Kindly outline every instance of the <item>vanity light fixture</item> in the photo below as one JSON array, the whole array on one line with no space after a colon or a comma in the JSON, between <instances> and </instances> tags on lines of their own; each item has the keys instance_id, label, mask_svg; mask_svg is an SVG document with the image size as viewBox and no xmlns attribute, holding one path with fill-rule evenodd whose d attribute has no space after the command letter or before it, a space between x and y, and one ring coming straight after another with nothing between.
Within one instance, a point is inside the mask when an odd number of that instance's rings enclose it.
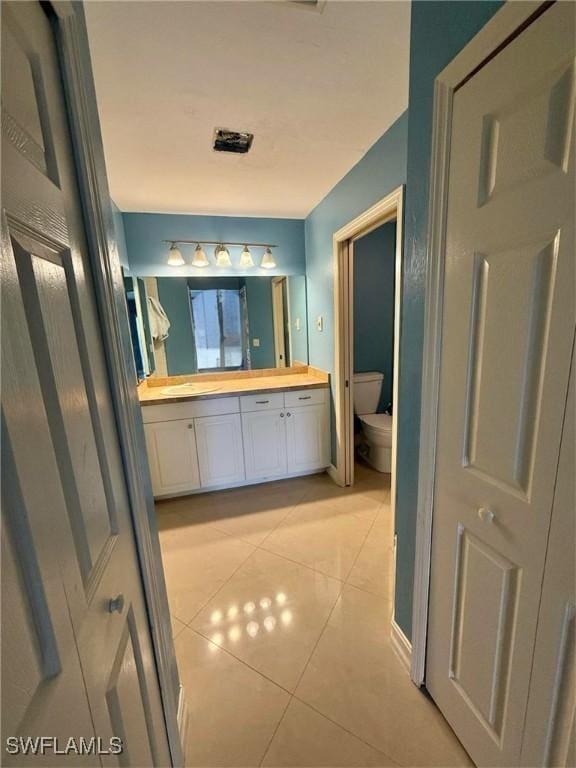
<instances>
[{"instance_id":1,"label":"vanity light fixture","mask_svg":"<svg viewBox=\"0 0 576 768\"><path fill-rule=\"evenodd\" d=\"M191 264L196 267L202 268L210 265L208 258L201 245L197 243L192 259Z\"/></svg>"},{"instance_id":2,"label":"vanity light fixture","mask_svg":"<svg viewBox=\"0 0 576 768\"><path fill-rule=\"evenodd\" d=\"M276 267L276 263L270 247L267 247L263 256L260 267L267 269L272 269Z\"/></svg>"},{"instance_id":3,"label":"vanity light fixture","mask_svg":"<svg viewBox=\"0 0 576 768\"><path fill-rule=\"evenodd\" d=\"M216 266L221 267L232 267L229 250L222 244L216 245L215 252Z\"/></svg>"},{"instance_id":4,"label":"vanity light fixture","mask_svg":"<svg viewBox=\"0 0 576 768\"><path fill-rule=\"evenodd\" d=\"M254 261L248 246L245 245L240 255L239 266L241 268L249 268L254 267Z\"/></svg>"},{"instance_id":5,"label":"vanity light fixture","mask_svg":"<svg viewBox=\"0 0 576 768\"><path fill-rule=\"evenodd\" d=\"M172 266L177 267L185 265L185 261L179 248L177 247L176 242L172 242L169 251L167 262L168 265Z\"/></svg>"},{"instance_id":6,"label":"vanity light fixture","mask_svg":"<svg viewBox=\"0 0 576 768\"><path fill-rule=\"evenodd\" d=\"M183 245L196 245L190 264L194 267L201 268L211 265L202 245L216 245L214 253L215 263L218 268L234 268L228 247L242 248L237 266L238 269L250 269L258 266L255 262L250 248L264 248L265 250L259 265L262 269L274 269L277 265L271 249L279 247L275 244L248 242L248 243L221 241L195 240L178 239L173 241L169 240L162 241L170 244L169 253L167 263L171 266L184 266L186 262L178 246Z\"/></svg>"}]
</instances>

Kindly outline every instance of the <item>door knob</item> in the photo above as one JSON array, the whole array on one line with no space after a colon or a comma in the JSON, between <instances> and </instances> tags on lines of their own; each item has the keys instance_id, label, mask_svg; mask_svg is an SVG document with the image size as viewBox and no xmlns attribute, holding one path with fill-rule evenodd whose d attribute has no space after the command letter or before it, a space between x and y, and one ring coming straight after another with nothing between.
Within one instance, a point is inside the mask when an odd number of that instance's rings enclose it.
<instances>
[{"instance_id":1,"label":"door knob","mask_svg":"<svg viewBox=\"0 0 576 768\"><path fill-rule=\"evenodd\" d=\"M478 516L480 520L486 523L490 523L494 522L496 516L493 511L484 507L478 508Z\"/></svg>"},{"instance_id":2,"label":"door knob","mask_svg":"<svg viewBox=\"0 0 576 768\"><path fill-rule=\"evenodd\" d=\"M119 594L116 598L110 599L108 606L109 613L117 613L121 614L123 610L125 601L123 594Z\"/></svg>"}]
</instances>

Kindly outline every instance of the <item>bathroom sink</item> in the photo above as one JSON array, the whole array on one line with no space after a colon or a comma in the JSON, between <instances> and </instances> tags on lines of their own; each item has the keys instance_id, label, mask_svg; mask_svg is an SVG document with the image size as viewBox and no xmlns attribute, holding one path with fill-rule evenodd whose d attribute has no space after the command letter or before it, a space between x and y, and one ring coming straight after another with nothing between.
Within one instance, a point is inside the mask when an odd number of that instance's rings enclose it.
<instances>
[{"instance_id":1,"label":"bathroom sink","mask_svg":"<svg viewBox=\"0 0 576 768\"><path fill-rule=\"evenodd\" d=\"M184 383L184 384L169 386L162 389L162 394L167 395L180 396L191 395L200 395L215 392L221 390L220 386L202 384L188 383Z\"/></svg>"}]
</instances>

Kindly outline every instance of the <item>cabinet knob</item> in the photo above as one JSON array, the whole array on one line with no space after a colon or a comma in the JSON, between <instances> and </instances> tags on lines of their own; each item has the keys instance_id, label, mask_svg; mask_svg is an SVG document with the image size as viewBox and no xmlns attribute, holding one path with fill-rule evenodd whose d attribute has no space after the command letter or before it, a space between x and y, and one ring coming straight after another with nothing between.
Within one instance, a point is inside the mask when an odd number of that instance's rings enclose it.
<instances>
[{"instance_id":1,"label":"cabinet knob","mask_svg":"<svg viewBox=\"0 0 576 768\"><path fill-rule=\"evenodd\" d=\"M193 429L193 423L189 423L188 425L188 429Z\"/></svg>"},{"instance_id":2,"label":"cabinet knob","mask_svg":"<svg viewBox=\"0 0 576 768\"><path fill-rule=\"evenodd\" d=\"M280 417L283 418L284 418L285 414L284 413L280 413Z\"/></svg>"},{"instance_id":3,"label":"cabinet knob","mask_svg":"<svg viewBox=\"0 0 576 768\"><path fill-rule=\"evenodd\" d=\"M289 412L287 412L287 416L290 417L291 415L291 413Z\"/></svg>"}]
</instances>

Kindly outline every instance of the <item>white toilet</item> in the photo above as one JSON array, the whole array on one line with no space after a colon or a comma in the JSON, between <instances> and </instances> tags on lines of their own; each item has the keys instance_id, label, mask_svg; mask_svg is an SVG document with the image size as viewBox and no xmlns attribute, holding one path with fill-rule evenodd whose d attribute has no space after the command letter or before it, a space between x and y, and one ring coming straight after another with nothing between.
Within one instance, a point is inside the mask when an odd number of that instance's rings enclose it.
<instances>
[{"instance_id":1,"label":"white toilet","mask_svg":"<svg viewBox=\"0 0 576 768\"><path fill-rule=\"evenodd\" d=\"M361 422L363 443L359 450L364 459L375 469L380 472L391 473L392 421L392 415L377 413L382 388L383 374L378 372L354 373L354 410Z\"/></svg>"}]
</instances>

